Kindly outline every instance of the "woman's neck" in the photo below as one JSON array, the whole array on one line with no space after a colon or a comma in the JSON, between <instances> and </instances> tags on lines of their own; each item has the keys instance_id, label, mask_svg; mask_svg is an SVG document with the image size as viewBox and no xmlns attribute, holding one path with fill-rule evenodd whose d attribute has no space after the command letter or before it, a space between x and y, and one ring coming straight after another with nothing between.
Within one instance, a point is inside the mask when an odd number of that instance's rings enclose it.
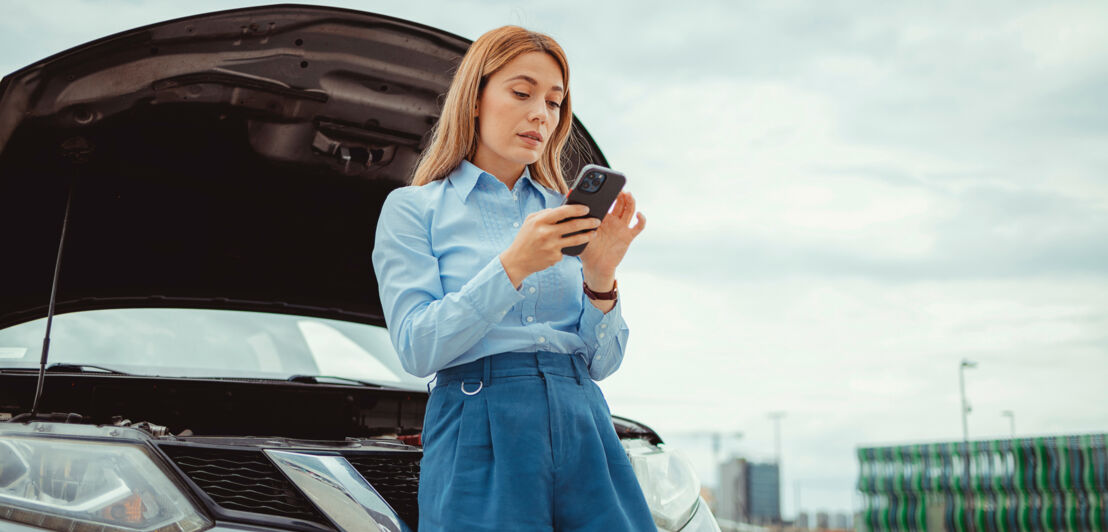
<instances>
[{"instance_id":1,"label":"woman's neck","mask_svg":"<svg viewBox=\"0 0 1108 532\"><path fill-rule=\"evenodd\" d=\"M509 190L513 189L515 184L522 175L525 166L510 162L500 158L484 156L480 149L471 162L482 170L492 175L505 184Z\"/></svg>"}]
</instances>

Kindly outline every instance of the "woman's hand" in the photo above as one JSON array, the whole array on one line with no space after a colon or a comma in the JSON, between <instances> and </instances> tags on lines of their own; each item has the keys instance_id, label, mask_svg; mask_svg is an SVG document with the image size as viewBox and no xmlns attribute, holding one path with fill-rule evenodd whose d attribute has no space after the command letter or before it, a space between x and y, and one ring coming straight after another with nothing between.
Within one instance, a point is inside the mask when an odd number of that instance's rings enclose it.
<instances>
[{"instance_id":1,"label":"woman's hand","mask_svg":"<svg viewBox=\"0 0 1108 532\"><path fill-rule=\"evenodd\" d=\"M572 220L559 224L558 222L567 218L587 215L589 211L588 207L583 205L564 205L559 207L537 211L527 216L511 245L500 254L500 260L513 286L518 290L526 276L554 265L563 258L562 249L592 241L596 232L591 230L602 225L598 219L590 218ZM566 237L562 235L589 229L586 233Z\"/></svg>"},{"instance_id":2,"label":"woman's hand","mask_svg":"<svg viewBox=\"0 0 1108 532\"><path fill-rule=\"evenodd\" d=\"M613 288L616 268L622 260L632 240L645 229L646 218L641 212L637 213L637 224L633 227L629 226L633 217L636 217L634 197L628 192L624 191L619 194L611 212L607 214L596 233L580 256L583 266L584 280L593 291L606 292Z\"/></svg>"}]
</instances>

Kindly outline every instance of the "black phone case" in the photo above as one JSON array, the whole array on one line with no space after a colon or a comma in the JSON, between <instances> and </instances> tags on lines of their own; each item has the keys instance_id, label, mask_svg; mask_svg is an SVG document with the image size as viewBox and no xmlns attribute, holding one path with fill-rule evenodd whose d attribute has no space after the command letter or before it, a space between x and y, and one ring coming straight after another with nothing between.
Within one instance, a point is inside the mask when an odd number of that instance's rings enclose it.
<instances>
[{"instance_id":1,"label":"black phone case","mask_svg":"<svg viewBox=\"0 0 1108 532\"><path fill-rule=\"evenodd\" d=\"M564 204L581 204L589 207L589 213L585 216L569 218L560 221L560 223L570 220L588 217L603 219L620 193L626 182L626 177L621 173L599 165L589 164L582 168ZM601 172L606 176L605 180L597 191L590 193L582 192L576 188L582 182L582 177L591 172ZM566 255L577 256L585 249L588 243L564 248L561 252ZM587 232L588 231L579 231L565 236Z\"/></svg>"}]
</instances>

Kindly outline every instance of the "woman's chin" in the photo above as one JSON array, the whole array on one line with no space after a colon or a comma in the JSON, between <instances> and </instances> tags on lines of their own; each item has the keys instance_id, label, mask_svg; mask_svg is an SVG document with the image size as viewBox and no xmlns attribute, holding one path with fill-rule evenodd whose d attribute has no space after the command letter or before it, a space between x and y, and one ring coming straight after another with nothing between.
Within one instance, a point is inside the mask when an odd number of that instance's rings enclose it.
<instances>
[{"instance_id":1,"label":"woman's chin","mask_svg":"<svg viewBox=\"0 0 1108 532\"><path fill-rule=\"evenodd\" d=\"M482 159L480 152L474 159L483 160L491 167L497 167L502 164L514 166L527 166L533 164L539 160L542 155L542 151L535 148L535 150L517 147L510 147L512 148L495 151L490 150L484 154L486 158Z\"/></svg>"},{"instance_id":2,"label":"woman's chin","mask_svg":"<svg viewBox=\"0 0 1108 532\"><path fill-rule=\"evenodd\" d=\"M522 149L518 151L518 155L515 161L520 164L529 165L538 161L542 155L542 149L541 148L529 149Z\"/></svg>"}]
</instances>

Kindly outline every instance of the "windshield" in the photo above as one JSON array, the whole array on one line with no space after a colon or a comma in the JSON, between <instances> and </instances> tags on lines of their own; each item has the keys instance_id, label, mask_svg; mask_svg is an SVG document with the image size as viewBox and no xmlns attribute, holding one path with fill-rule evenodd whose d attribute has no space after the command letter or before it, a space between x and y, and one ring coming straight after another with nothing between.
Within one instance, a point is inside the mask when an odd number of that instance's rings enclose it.
<instances>
[{"instance_id":1,"label":"windshield","mask_svg":"<svg viewBox=\"0 0 1108 532\"><path fill-rule=\"evenodd\" d=\"M384 385L423 386L429 379L415 377L403 371L386 329L382 327L336 320L270 313L219 310L144 308L85 311L56 315L52 326L48 366L56 363L100 366L132 374L174 377L236 377L284 379L294 375L331 376L362 380ZM0 368L38 368L46 323L44 318L0 330Z\"/></svg>"}]
</instances>

